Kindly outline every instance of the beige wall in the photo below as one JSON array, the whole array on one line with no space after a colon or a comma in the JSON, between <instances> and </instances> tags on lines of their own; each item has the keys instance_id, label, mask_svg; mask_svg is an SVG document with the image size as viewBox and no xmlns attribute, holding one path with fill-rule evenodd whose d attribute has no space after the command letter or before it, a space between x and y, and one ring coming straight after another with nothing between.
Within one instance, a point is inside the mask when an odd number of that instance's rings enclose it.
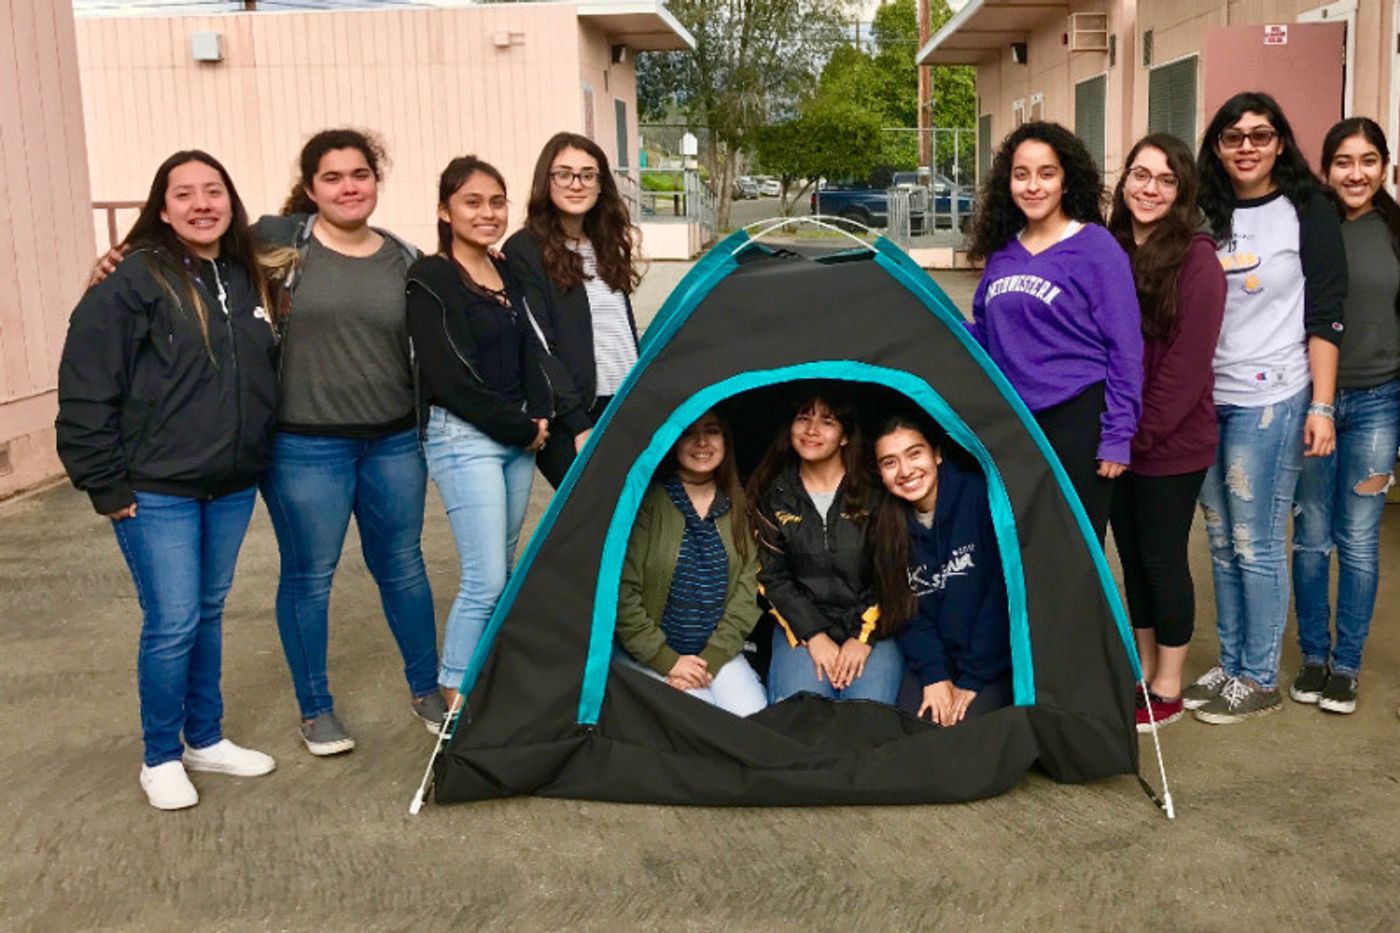
<instances>
[{"instance_id":1,"label":"beige wall","mask_svg":"<svg viewBox=\"0 0 1400 933\"><path fill-rule=\"evenodd\" d=\"M0 498L61 473L55 452L53 423L56 412L56 373L68 316L78 297L93 254L87 228L89 201L83 125L71 4L48 0L4 0L0 10L0 148L0 278Z\"/></svg>"},{"instance_id":2,"label":"beige wall","mask_svg":"<svg viewBox=\"0 0 1400 933\"><path fill-rule=\"evenodd\" d=\"M1029 65L1012 64L1009 49L1000 49L979 64L977 80L982 114L993 114L993 139L1000 140L1012 127L1012 101L1039 93L1045 94L1045 118L1073 126L1073 83L1107 69L1106 170L1115 174L1132 142L1147 131L1148 68L1142 64L1142 33L1153 30L1155 67L1201 51L1207 30L1230 25L1297 22L1299 14L1325 5L1319 0L1237 0L1225 3L1214 0L1096 0L1070 3L1071 12L1108 12L1110 32L1118 36L1117 65L1108 70L1105 52L1070 53L1060 40L1067 26L1067 16L1060 12L1046 18L1029 37ZM1400 116L1391 112L1391 73L1394 41L1393 0L1358 0L1353 27L1352 88L1351 113L1373 117L1394 136L1400 128ZM1202 86L1198 83L1197 132L1206 124ZM1202 81L1203 67L1198 68L1198 82Z\"/></svg>"},{"instance_id":3,"label":"beige wall","mask_svg":"<svg viewBox=\"0 0 1400 933\"><path fill-rule=\"evenodd\" d=\"M225 162L252 214L276 211L292 184L296 154L306 137L325 126L348 124L376 129L386 141L392 162L374 221L426 248L433 245L437 174L451 157L471 151L497 165L507 178L515 224L522 220L533 163L543 142L558 129L584 130L581 81L594 84L595 137L610 155L615 149L613 97L626 95L635 160L635 80L632 60L611 66L609 37L595 26L583 24L570 4L487 4L463 8L236 14L204 17L82 19L77 26L95 200L142 199L155 166L172 150L205 147ZM224 34L224 62L197 64L190 55L190 33L204 29Z\"/></svg>"}]
</instances>

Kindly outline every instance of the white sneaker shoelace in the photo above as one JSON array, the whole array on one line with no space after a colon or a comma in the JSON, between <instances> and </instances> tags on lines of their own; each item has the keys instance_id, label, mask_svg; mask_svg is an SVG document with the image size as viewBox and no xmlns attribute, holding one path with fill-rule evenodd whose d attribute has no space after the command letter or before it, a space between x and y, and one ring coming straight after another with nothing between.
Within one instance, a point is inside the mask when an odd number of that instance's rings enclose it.
<instances>
[{"instance_id":1,"label":"white sneaker shoelace","mask_svg":"<svg viewBox=\"0 0 1400 933\"><path fill-rule=\"evenodd\" d=\"M1252 691L1251 687L1240 678L1230 678L1221 690L1221 695L1230 709L1234 709L1242 704L1250 695Z\"/></svg>"}]
</instances>

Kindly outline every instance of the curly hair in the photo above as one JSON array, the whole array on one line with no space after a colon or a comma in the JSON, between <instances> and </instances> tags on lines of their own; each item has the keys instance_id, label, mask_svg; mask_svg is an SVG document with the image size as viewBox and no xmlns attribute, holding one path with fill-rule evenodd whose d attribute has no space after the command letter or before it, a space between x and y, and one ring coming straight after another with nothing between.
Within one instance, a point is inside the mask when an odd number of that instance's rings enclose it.
<instances>
[{"instance_id":1,"label":"curly hair","mask_svg":"<svg viewBox=\"0 0 1400 933\"><path fill-rule=\"evenodd\" d=\"M298 174L279 212L284 215L316 213L318 209L308 192L312 185L321 160L329 152L342 149L355 149L363 155L376 181L382 181L389 162L383 142L372 132L351 128L335 128L319 131L307 140L298 156Z\"/></svg>"},{"instance_id":2,"label":"curly hair","mask_svg":"<svg viewBox=\"0 0 1400 933\"><path fill-rule=\"evenodd\" d=\"M1064 184L1060 208L1069 219L1085 223L1103 224L1104 187L1100 170L1084 145L1069 129L1052 122L1034 121L1021 125L1005 137L993 158L992 167L980 190L972 224L968 254L972 259L985 259L1008 243L1026 225L1026 217L1012 197L1010 188L1013 158L1019 146L1026 141L1040 142L1052 147L1064 172Z\"/></svg>"},{"instance_id":3,"label":"curly hair","mask_svg":"<svg viewBox=\"0 0 1400 933\"><path fill-rule=\"evenodd\" d=\"M599 196L597 201L584 217L583 229L595 252L598 276L612 289L631 295L640 282L641 272L633 257L634 243L639 233L632 223L605 153L594 141L577 133L559 132L548 140L539 156L534 170L525 227L539 245L546 274L559 291L569 291L584 283L583 259L566 245L568 240L557 209L552 201L550 172L557 155L567 147L579 150L594 158L598 167Z\"/></svg>"},{"instance_id":4,"label":"curly hair","mask_svg":"<svg viewBox=\"0 0 1400 933\"><path fill-rule=\"evenodd\" d=\"M1232 220L1237 198L1232 183L1216 150L1221 132L1237 123L1247 112L1263 116L1277 133L1280 149L1271 173L1271 181L1297 209L1301 209L1319 186L1298 148L1292 128L1276 100L1265 92L1250 91L1236 94L1219 108L1205 130L1197 157L1200 185L1199 203L1211 232L1218 244L1228 241L1232 234Z\"/></svg>"},{"instance_id":5,"label":"curly hair","mask_svg":"<svg viewBox=\"0 0 1400 933\"><path fill-rule=\"evenodd\" d=\"M1375 121L1365 117L1351 117L1338 122L1328 131L1323 142L1320 165L1322 176L1327 179L1330 175L1330 167L1342 143L1352 137L1359 136L1366 142L1375 147L1381 158L1383 168L1390 164L1390 153L1384 132ZM1400 258L1400 206L1382 185L1372 197L1372 206L1385 222L1389 231L1393 251Z\"/></svg>"},{"instance_id":6,"label":"curly hair","mask_svg":"<svg viewBox=\"0 0 1400 933\"><path fill-rule=\"evenodd\" d=\"M1143 335L1147 338L1167 339L1174 332L1177 316L1177 288L1179 273L1199 223L1197 200L1198 180L1193 156L1187 145L1175 136L1164 133L1154 133L1144 137L1133 146L1124 162L1125 168L1113 191L1108 228L1130 257L1141 310ZM1165 156L1168 167L1177 180L1176 199L1142 245L1135 242L1131 213L1123 194L1129 171L1141 151L1150 148L1158 150Z\"/></svg>"}]
</instances>

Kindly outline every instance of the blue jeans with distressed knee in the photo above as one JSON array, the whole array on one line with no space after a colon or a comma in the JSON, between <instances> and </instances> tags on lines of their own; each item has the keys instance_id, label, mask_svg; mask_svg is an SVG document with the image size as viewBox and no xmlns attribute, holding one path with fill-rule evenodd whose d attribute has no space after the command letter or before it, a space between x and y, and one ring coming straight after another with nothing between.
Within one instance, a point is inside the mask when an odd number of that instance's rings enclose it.
<instances>
[{"instance_id":1,"label":"blue jeans with distressed knee","mask_svg":"<svg viewBox=\"0 0 1400 933\"><path fill-rule=\"evenodd\" d=\"M1335 418L1337 446L1333 455L1305 460L1296 490L1293 535L1293 582L1300 648L1305 664L1330 665L1333 671L1358 676L1364 643L1369 630L1378 588L1380 526L1400 436L1400 380L1392 380L1372 388L1338 390ZM1333 549L1339 560L1335 646L1330 628L1329 577Z\"/></svg>"},{"instance_id":2,"label":"blue jeans with distressed knee","mask_svg":"<svg viewBox=\"0 0 1400 933\"><path fill-rule=\"evenodd\" d=\"M1220 665L1229 676L1245 678L1268 690L1276 687L1282 641L1289 605L1289 578L1287 556L1287 526L1303 457L1302 433L1312 386L1307 386L1290 398L1265 406L1216 405L1220 439L1215 462L1208 470L1200 496L1211 553L1220 649Z\"/></svg>"}]
</instances>

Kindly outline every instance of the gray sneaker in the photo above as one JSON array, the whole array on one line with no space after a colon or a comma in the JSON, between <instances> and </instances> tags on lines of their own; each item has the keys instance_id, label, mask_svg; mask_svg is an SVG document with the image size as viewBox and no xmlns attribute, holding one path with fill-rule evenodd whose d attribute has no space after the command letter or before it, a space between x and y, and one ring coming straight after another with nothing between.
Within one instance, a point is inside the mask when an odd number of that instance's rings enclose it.
<instances>
[{"instance_id":1,"label":"gray sneaker","mask_svg":"<svg viewBox=\"0 0 1400 933\"><path fill-rule=\"evenodd\" d=\"M439 689L420 697L411 698L411 708L414 715L423 722L430 733L435 736L439 735L448 715L448 709L445 699Z\"/></svg>"},{"instance_id":2,"label":"gray sneaker","mask_svg":"<svg viewBox=\"0 0 1400 933\"><path fill-rule=\"evenodd\" d=\"M1184 708L1191 710L1197 709L1219 696L1221 690L1230 678L1220 666L1215 666L1202 675L1198 679L1183 690L1181 697Z\"/></svg>"},{"instance_id":3,"label":"gray sneaker","mask_svg":"<svg viewBox=\"0 0 1400 933\"><path fill-rule=\"evenodd\" d=\"M1290 688L1289 697L1297 703L1314 704L1318 703L1324 689L1328 682L1328 667L1324 664L1304 664Z\"/></svg>"},{"instance_id":4,"label":"gray sneaker","mask_svg":"<svg viewBox=\"0 0 1400 933\"><path fill-rule=\"evenodd\" d=\"M311 754L319 756L329 756L351 751L355 746L355 741L338 719L333 712L328 711L317 716L309 722L303 722L300 728L301 736Z\"/></svg>"},{"instance_id":5,"label":"gray sneaker","mask_svg":"<svg viewBox=\"0 0 1400 933\"><path fill-rule=\"evenodd\" d=\"M1235 724L1251 718L1282 710L1281 692L1276 688L1263 688L1246 679L1231 677L1221 689L1218 696L1197 709L1194 714L1198 720L1212 724Z\"/></svg>"}]
</instances>

